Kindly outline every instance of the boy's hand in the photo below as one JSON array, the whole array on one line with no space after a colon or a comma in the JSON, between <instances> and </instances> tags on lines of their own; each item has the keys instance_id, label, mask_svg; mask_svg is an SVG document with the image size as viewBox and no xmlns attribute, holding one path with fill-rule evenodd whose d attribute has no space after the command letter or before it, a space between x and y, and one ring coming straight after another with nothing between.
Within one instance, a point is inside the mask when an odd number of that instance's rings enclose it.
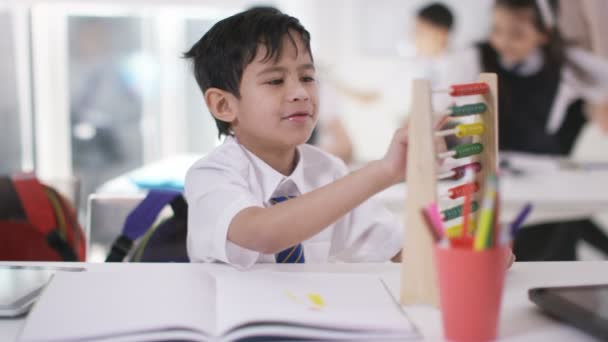
<instances>
[{"instance_id":1,"label":"boy's hand","mask_svg":"<svg viewBox=\"0 0 608 342\"><path fill-rule=\"evenodd\" d=\"M510 268L516 259L516 258L512 251L511 251L508 256L507 265L507 269Z\"/></svg>"},{"instance_id":2,"label":"boy's hand","mask_svg":"<svg viewBox=\"0 0 608 342\"><path fill-rule=\"evenodd\" d=\"M447 146L446 142L445 137L441 136L434 136L435 151L437 154L442 153L447 151ZM435 122L434 127L434 131L440 131L445 124L451 119L448 115L442 115L444 116L439 117L437 121ZM443 160L438 160L439 165L443 164Z\"/></svg>"},{"instance_id":3,"label":"boy's hand","mask_svg":"<svg viewBox=\"0 0 608 342\"><path fill-rule=\"evenodd\" d=\"M440 167L443 163L444 161L445 160L438 157L439 154L448 151L447 144L444 136L437 136L434 138L435 152L437 154L436 161L437 159L437 163Z\"/></svg>"},{"instance_id":4,"label":"boy's hand","mask_svg":"<svg viewBox=\"0 0 608 342\"><path fill-rule=\"evenodd\" d=\"M408 130L409 126L407 122L404 126L396 131L390 144L389 149L384 157L381 161L385 167L392 185L405 181L405 177L407 160ZM447 149L444 137L434 137L435 149L436 153L445 152ZM434 130L437 130L448 120L448 116L442 116L435 124ZM437 161L441 164L442 161Z\"/></svg>"},{"instance_id":5,"label":"boy's hand","mask_svg":"<svg viewBox=\"0 0 608 342\"><path fill-rule=\"evenodd\" d=\"M380 161L383 166L391 185L399 183L404 181L405 177L407 158L407 148L408 142L407 127L404 127L397 130L394 135L388 150L383 159Z\"/></svg>"}]
</instances>

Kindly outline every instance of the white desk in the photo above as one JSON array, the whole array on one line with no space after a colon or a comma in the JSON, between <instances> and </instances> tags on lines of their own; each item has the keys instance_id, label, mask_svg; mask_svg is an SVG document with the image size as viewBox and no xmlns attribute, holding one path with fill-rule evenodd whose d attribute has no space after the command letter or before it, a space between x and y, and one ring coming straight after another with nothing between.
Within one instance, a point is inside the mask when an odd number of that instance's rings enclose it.
<instances>
[{"instance_id":1,"label":"white desk","mask_svg":"<svg viewBox=\"0 0 608 342\"><path fill-rule=\"evenodd\" d=\"M527 221L528 224L552 221L586 218L597 214L608 213L608 166L604 166L603 170L588 171L563 168L558 158L526 154L500 152L501 159L509 160L511 168L519 170L522 174L516 175L505 169L501 178L502 222L509 222L528 201L535 205L532 214ZM158 180L182 185L186 170L200 157L196 155L179 155L152 163L108 182L99 189L99 194L130 195L141 193L132 179L151 182ZM399 215L404 213L406 193L406 184L401 184L392 187L375 196L393 212ZM439 192L444 193L449 188L460 183L441 182Z\"/></svg>"},{"instance_id":2,"label":"white desk","mask_svg":"<svg viewBox=\"0 0 608 342\"><path fill-rule=\"evenodd\" d=\"M532 213L526 222L527 224L553 221L581 219L608 212L608 168L597 170L579 170L564 168L556 158L532 155L502 153L501 158L507 158L513 168L521 172L517 175L505 169L500 179L501 199L501 222L508 222L513 219L525 204L530 201L533 205ZM394 213L403 214L407 189L405 184L401 184L392 187L374 196L384 203ZM439 182L439 193L445 193L447 189L457 184L457 182Z\"/></svg>"},{"instance_id":3,"label":"white desk","mask_svg":"<svg viewBox=\"0 0 608 342\"><path fill-rule=\"evenodd\" d=\"M608 261L602 262L567 262L517 263L508 271L500 318L499 339L503 341L594 341L591 337L573 328L556 322L539 313L535 305L528 300L527 289L537 286L554 286L608 283ZM273 264L257 265L254 269L260 269L291 272L317 272L377 274L385 280L394 296L399 293L399 279L400 265L387 263L381 264L327 264L319 265L307 264L277 265ZM413 306L405 309L409 317L420 330L427 341L442 340L442 333L440 313L437 309L425 306ZM124 264L72 264L86 267L91 271L108 271L128 268L133 272L154 268L160 272L168 267L203 268L212 272L227 270L237 271L225 265L209 264ZM0 319L0 341L15 341L24 322L24 318L18 319ZM32 263L36 265L67 265L64 263ZM163 284L157 284L160 290ZM96 289L91 289L92 295Z\"/></svg>"}]
</instances>

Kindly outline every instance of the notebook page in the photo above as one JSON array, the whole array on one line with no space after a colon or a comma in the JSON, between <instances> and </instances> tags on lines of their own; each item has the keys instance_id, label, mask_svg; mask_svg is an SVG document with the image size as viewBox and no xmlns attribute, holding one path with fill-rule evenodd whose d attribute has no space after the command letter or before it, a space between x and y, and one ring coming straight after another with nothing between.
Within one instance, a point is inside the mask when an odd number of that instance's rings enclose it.
<instances>
[{"instance_id":1,"label":"notebook page","mask_svg":"<svg viewBox=\"0 0 608 342\"><path fill-rule=\"evenodd\" d=\"M185 329L183 330L205 332L202 336L213 334L215 326L215 283L213 277L201 270L175 266L158 272L153 269L134 272L129 268L113 271L62 273L55 275L28 316L20 337L21 341L64 341L88 339L101 339L154 331Z\"/></svg>"},{"instance_id":2,"label":"notebook page","mask_svg":"<svg viewBox=\"0 0 608 342\"><path fill-rule=\"evenodd\" d=\"M341 331L333 329L328 329L305 327L290 325L261 324L259 325L240 327L231 331L222 337L219 341L235 341L253 339L260 341L269 341L276 340L279 335L279 340L332 341L363 341L367 342L372 341L399 341L420 340L420 336L414 332L378 332L369 330L367 331Z\"/></svg>"},{"instance_id":3,"label":"notebook page","mask_svg":"<svg viewBox=\"0 0 608 342\"><path fill-rule=\"evenodd\" d=\"M350 331L372 331L382 333L396 332L404 335L415 334L415 330L378 277L365 275L309 273L302 274L275 272L249 272L218 275L216 279L218 294L217 318L218 330L222 335L239 326L253 323L294 324L303 326Z\"/></svg>"}]
</instances>

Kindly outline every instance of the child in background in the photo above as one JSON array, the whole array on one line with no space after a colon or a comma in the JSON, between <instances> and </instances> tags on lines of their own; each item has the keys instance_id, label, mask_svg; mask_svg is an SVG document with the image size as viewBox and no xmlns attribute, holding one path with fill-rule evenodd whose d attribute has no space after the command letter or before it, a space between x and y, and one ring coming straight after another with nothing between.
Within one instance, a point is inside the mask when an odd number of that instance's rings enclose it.
<instances>
[{"instance_id":1,"label":"child in background","mask_svg":"<svg viewBox=\"0 0 608 342\"><path fill-rule=\"evenodd\" d=\"M573 1L559 0L559 26L567 40L571 41L581 48L605 59L608 59L608 21L603 19L608 11L608 1L604 0L595 0ZM599 124L598 126L603 132L608 132L608 115L601 114L608 112L608 100L601 103L587 103L587 110L593 117L594 121Z\"/></svg>"},{"instance_id":2,"label":"child in background","mask_svg":"<svg viewBox=\"0 0 608 342\"><path fill-rule=\"evenodd\" d=\"M416 57L417 69L422 71L422 75L417 75L417 78L422 78L430 80L431 86L436 87L437 83L441 81L440 75L440 71L447 55L450 42L450 37L454 24L454 18L452 12L446 5L439 3L432 3L419 9L416 16L414 41L415 39ZM445 138L446 147L450 149L455 146L471 142L471 138L461 138L451 135ZM458 123L447 121L438 128L442 130L452 129L456 127ZM441 97L434 97L441 100L436 104L438 108L442 106Z\"/></svg>"},{"instance_id":3,"label":"child in background","mask_svg":"<svg viewBox=\"0 0 608 342\"><path fill-rule=\"evenodd\" d=\"M570 48L565 45L556 24L556 15L547 0L497 0L493 12L493 24L490 40L464 52L454 55L441 73L444 85L474 80L480 72L493 72L498 74L500 94L499 99L499 145L501 150L558 155L568 155L586 120L582 99L594 104L603 104L608 100L608 62L579 49ZM608 240L597 227L581 226L581 221L551 223L528 227L519 233L514 250L518 260L576 260L576 244L581 234L593 233L603 237L605 243L596 240L600 248L606 248ZM594 113L591 117L604 120L608 113Z\"/></svg>"},{"instance_id":4,"label":"child in background","mask_svg":"<svg viewBox=\"0 0 608 342\"><path fill-rule=\"evenodd\" d=\"M416 52L419 57L430 58L439 58L444 56L448 50L450 35L454 22L453 15L448 7L439 3L433 3L420 9L417 13L415 28L415 42Z\"/></svg>"},{"instance_id":5,"label":"child in background","mask_svg":"<svg viewBox=\"0 0 608 342\"><path fill-rule=\"evenodd\" d=\"M407 137L404 128L397 131L385 157L349 174L344 162L306 143L317 121L318 92L309 34L297 19L273 9L252 9L222 20L215 25L184 55L193 62L195 76L221 135L226 137L224 143L191 167L186 176L185 192L189 206L188 254L192 261L218 261L245 268L260 262L278 262L377 261L398 260L403 239L401 224L384 208L369 197L403 180L405 174Z\"/></svg>"}]
</instances>

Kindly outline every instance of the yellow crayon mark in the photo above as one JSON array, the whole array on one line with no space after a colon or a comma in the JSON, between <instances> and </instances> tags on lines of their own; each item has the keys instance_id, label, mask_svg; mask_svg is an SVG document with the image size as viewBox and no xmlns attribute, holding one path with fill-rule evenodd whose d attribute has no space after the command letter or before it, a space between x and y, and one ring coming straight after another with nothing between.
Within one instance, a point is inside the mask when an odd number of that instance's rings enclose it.
<instances>
[{"instance_id":1,"label":"yellow crayon mark","mask_svg":"<svg viewBox=\"0 0 608 342\"><path fill-rule=\"evenodd\" d=\"M326 305L324 299L320 294L316 293L309 293L304 295L304 297L297 295L290 291L284 291L285 295L296 304L305 306L312 310L319 310L323 309Z\"/></svg>"},{"instance_id":2,"label":"yellow crayon mark","mask_svg":"<svg viewBox=\"0 0 608 342\"><path fill-rule=\"evenodd\" d=\"M325 307L325 304L323 299L321 295L320 294L312 293L311 293L307 295L309 299L313 305L319 308L321 308Z\"/></svg>"},{"instance_id":3,"label":"yellow crayon mark","mask_svg":"<svg viewBox=\"0 0 608 342\"><path fill-rule=\"evenodd\" d=\"M289 291L285 291L286 296L295 302L300 304L302 303L297 296L293 294L293 293Z\"/></svg>"}]
</instances>

